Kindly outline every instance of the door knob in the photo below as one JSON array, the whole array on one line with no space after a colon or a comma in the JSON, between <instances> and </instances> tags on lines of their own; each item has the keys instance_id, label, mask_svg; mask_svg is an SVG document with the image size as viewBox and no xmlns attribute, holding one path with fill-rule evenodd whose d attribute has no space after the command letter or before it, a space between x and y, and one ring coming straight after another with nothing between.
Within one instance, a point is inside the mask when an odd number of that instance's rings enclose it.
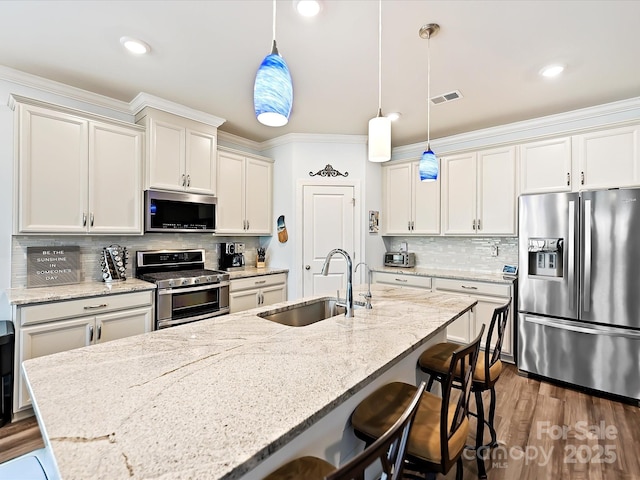
<instances>
[{"instance_id":1,"label":"door knob","mask_svg":"<svg viewBox=\"0 0 640 480\"><path fill-rule=\"evenodd\" d=\"M306 265L305 268L306 270L310 270L311 266L310 268L310 265Z\"/></svg>"}]
</instances>

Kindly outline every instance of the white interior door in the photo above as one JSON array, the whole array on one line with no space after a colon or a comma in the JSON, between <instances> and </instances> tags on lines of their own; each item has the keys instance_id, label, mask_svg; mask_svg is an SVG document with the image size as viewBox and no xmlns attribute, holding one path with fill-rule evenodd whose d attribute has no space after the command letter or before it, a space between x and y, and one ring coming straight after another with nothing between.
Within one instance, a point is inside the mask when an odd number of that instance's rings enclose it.
<instances>
[{"instance_id":1,"label":"white interior door","mask_svg":"<svg viewBox=\"0 0 640 480\"><path fill-rule=\"evenodd\" d=\"M328 276L323 276L321 272L324 261L328 252L335 248L342 248L348 252L355 264L355 239L354 230L355 194L353 186L310 186L303 186L303 263L304 267L303 280L303 291L305 296L329 294L334 296L338 289L343 290L342 296L346 287L346 260L340 255L336 255L332 258Z\"/></svg>"}]
</instances>

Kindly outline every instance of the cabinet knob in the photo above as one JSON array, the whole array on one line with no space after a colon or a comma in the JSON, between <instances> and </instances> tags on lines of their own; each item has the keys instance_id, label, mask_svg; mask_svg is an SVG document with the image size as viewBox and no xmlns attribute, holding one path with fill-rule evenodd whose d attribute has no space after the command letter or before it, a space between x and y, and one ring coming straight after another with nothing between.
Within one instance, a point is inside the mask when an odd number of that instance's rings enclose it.
<instances>
[{"instance_id":1,"label":"cabinet knob","mask_svg":"<svg viewBox=\"0 0 640 480\"><path fill-rule=\"evenodd\" d=\"M310 265L305 265L305 270L310 270L311 266L310 268Z\"/></svg>"}]
</instances>

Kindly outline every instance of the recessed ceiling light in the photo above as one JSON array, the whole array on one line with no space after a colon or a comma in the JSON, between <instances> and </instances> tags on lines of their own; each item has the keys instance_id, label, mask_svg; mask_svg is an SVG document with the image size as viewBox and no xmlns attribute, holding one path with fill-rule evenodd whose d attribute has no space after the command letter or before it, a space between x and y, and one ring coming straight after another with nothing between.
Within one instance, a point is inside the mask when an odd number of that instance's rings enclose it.
<instances>
[{"instance_id":1,"label":"recessed ceiling light","mask_svg":"<svg viewBox=\"0 0 640 480\"><path fill-rule=\"evenodd\" d=\"M386 115L389 119L390 121L394 121L398 120L401 116L402 114L399 112L393 112Z\"/></svg>"},{"instance_id":2,"label":"recessed ceiling light","mask_svg":"<svg viewBox=\"0 0 640 480\"><path fill-rule=\"evenodd\" d=\"M295 5L297 10L300 15L307 17L311 17L315 16L320 12L321 8L320 2L316 0L298 0Z\"/></svg>"},{"instance_id":3,"label":"recessed ceiling light","mask_svg":"<svg viewBox=\"0 0 640 480\"><path fill-rule=\"evenodd\" d=\"M555 77L562 73L564 69L564 65L553 64L555 65L550 65L546 66L540 70L540 74L545 77L552 78L550 77Z\"/></svg>"},{"instance_id":4,"label":"recessed ceiling light","mask_svg":"<svg viewBox=\"0 0 640 480\"><path fill-rule=\"evenodd\" d=\"M137 55L142 55L148 53L150 50L150 46L146 43L140 40L130 37L125 36L120 38L120 42L128 51Z\"/></svg>"}]
</instances>

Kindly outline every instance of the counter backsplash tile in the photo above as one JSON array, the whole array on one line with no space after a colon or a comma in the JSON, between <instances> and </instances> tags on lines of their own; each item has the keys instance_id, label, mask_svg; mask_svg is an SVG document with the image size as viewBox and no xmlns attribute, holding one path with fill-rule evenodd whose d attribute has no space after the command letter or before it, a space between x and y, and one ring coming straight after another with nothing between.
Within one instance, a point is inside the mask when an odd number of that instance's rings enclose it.
<instances>
[{"instance_id":1,"label":"counter backsplash tile","mask_svg":"<svg viewBox=\"0 0 640 480\"><path fill-rule=\"evenodd\" d=\"M491 273L501 272L504 264L518 265L518 252L517 237L488 237L482 238L472 237L384 237L385 248L389 251L399 251L402 242L407 242L409 252L415 253L417 267L430 268L443 268L455 270L467 270ZM498 246L498 257L492 257L491 253L494 246Z\"/></svg>"},{"instance_id":2,"label":"counter backsplash tile","mask_svg":"<svg viewBox=\"0 0 640 480\"><path fill-rule=\"evenodd\" d=\"M27 282L27 266L26 257L27 247L54 246L80 246L81 268L82 266L81 282L102 281L100 258L103 248L113 244L128 248L130 255L126 270L127 279L133 277L133 272L135 261L135 252L141 250L204 248L206 253L206 268L213 269L218 269L219 252L219 242L244 242L246 247L245 258L246 265L255 266L256 258L256 250L260 243L260 237L219 237L201 233L149 233L141 236L12 236L12 264L11 269L12 275L11 288L25 287Z\"/></svg>"}]
</instances>

